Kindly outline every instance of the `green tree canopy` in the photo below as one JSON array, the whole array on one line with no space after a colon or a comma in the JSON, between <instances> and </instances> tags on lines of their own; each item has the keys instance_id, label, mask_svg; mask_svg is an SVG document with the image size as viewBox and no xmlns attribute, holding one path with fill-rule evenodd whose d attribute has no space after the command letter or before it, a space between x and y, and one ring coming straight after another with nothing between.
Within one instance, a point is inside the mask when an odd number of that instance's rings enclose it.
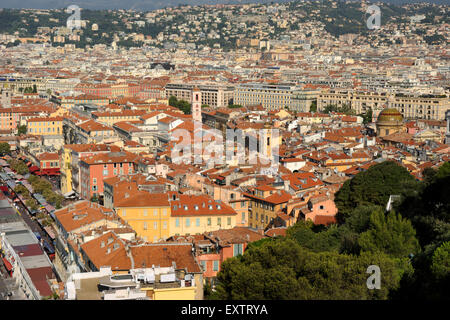
<instances>
[{"instance_id":1,"label":"green tree canopy","mask_svg":"<svg viewBox=\"0 0 450 320\"><path fill-rule=\"evenodd\" d=\"M396 214L392 209L386 217L382 210L375 210L370 217L370 226L369 230L361 234L358 242L362 250L372 252L381 251L393 257L400 258L407 257L411 254L416 254L420 249L419 244L415 236L416 233L409 220L402 218L400 214Z\"/></svg>"},{"instance_id":2,"label":"green tree canopy","mask_svg":"<svg viewBox=\"0 0 450 320\"><path fill-rule=\"evenodd\" d=\"M433 273L437 279L442 279L450 277L450 242L448 241L442 244L441 246L436 249L433 255L431 269Z\"/></svg>"},{"instance_id":3,"label":"green tree canopy","mask_svg":"<svg viewBox=\"0 0 450 320\"><path fill-rule=\"evenodd\" d=\"M294 240L284 238L275 241L265 242L260 246L253 247L245 252L243 256L228 259L222 264L222 268L217 277L218 283L214 297L220 299L331 299L387 299L390 290L397 288L404 273L411 270L405 261L397 261L380 252L372 253L365 253L360 256L345 255L334 252L326 252L316 253L302 247ZM382 271L382 286L380 290L368 290L366 282L368 277L367 268L371 265L378 265Z\"/></svg>"},{"instance_id":4,"label":"green tree canopy","mask_svg":"<svg viewBox=\"0 0 450 320\"><path fill-rule=\"evenodd\" d=\"M181 110L185 114L191 114L191 104L188 102L184 100L178 100L175 96L171 96L169 99L169 105L177 108Z\"/></svg>"},{"instance_id":5,"label":"green tree canopy","mask_svg":"<svg viewBox=\"0 0 450 320\"><path fill-rule=\"evenodd\" d=\"M317 112L317 100L316 100L312 101L312 102L310 106L310 110L308 111L313 112L315 112L313 113Z\"/></svg>"},{"instance_id":6,"label":"green tree canopy","mask_svg":"<svg viewBox=\"0 0 450 320\"><path fill-rule=\"evenodd\" d=\"M397 207L397 211L401 212L403 216L409 218L417 232L417 236L422 247L430 245L433 249L446 241L450 241L450 203L449 199L450 191L450 162L445 162L434 175L428 177L426 181L418 189L417 195L415 194L407 196Z\"/></svg>"},{"instance_id":7,"label":"green tree canopy","mask_svg":"<svg viewBox=\"0 0 450 320\"><path fill-rule=\"evenodd\" d=\"M338 208L337 220L342 224L350 214L353 209L361 205L376 205L385 207L389 199L389 195L401 195L410 194L415 192L418 184L413 176L403 167L392 161L384 161L384 162L371 166L367 171L361 172L356 175L351 179L346 181L335 196L335 203Z\"/></svg>"},{"instance_id":8,"label":"green tree canopy","mask_svg":"<svg viewBox=\"0 0 450 320\"><path fill-rule=\"evenodd\" d=\"M19 126L18 127L18 135L25 134L27 133L27 126L25 125L21 125Z\"/></svg>"},{"instance_id":9,"label":"green tree canopy","mask_svg":"<svg viewBox=\"0 0 450 320\"><path fill-rule=\"evenodd\" d=\"M11 150L9 143L3 142L1 143L0 144L0 154L4 155L5 154L9 154Z\"/></svg>"}]
</instances>

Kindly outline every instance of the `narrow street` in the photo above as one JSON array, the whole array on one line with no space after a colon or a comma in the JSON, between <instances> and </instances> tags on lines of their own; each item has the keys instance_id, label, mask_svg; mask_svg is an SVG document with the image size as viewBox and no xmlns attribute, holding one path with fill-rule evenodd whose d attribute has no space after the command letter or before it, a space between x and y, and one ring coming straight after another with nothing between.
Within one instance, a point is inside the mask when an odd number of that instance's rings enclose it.
<instances>
[{"instance_id":1,"label":"narrow street","mask_svg":"<svg viewBox=\"0 0 450 320\"><path fill-rule=\"evenodd\" d=\"M17 202L16 201L15 205L18 211L23 219L34 233L35 232L40 233L41 239L45 239L49 245L53 247L51 238L49 237L45 231L41 227L37 221L32 218L32 217L27 210L21 203Z\"/></svg>"}]
</instances>

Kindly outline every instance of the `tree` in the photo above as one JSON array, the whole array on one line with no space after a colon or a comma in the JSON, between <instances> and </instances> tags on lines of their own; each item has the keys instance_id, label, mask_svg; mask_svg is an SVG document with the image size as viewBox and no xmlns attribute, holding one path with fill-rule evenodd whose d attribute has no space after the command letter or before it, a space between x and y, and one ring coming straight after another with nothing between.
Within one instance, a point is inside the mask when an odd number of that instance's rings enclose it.
<instances>
[{"instance_id":1,"label":"tree","mask_svg":"<svg viewBox=\"0 0 450 320\"><path fill-rule=\"evenodd\" d=\"M221 270L216 277L218 281L214 297L220 299L320 299L387 299L390 291L398 288L402 277L412 271L406 260L395 260L380 252L371 253L367 251L360 256L345 255L334 252L323 252L317 253L301 247L297 242L291 239L282 238L274 241L267 241L258 246L247 249L242 256L231 258L223 262ZM366 271L368 266L373 264L378 265L383 272L383 285L380 290L369 290L366 285L367 275Z\"/></svg>"},{"instance_id":2,"label":"tree","mask_svg":"<svg viewBox=\"0 0 450 320\"><path fill-rule=\"evenodd\" d=\"M177 98L175 96L171 96L169 99L169 105L177 108L181 110L185 114L190 114L191 112L191 104L188 102L184 100L177 100Z\"/></svg>"},{"instance_id":3,"label":"tree","mask_svg":"<svg viewBox=\"0 0 450 320\"><path fill-rule=\"evenodd\" d=\"M27 200L26 201L25 203L28 208L32 210L37 210L38 208L38 207L37 203L35 199L31 199L31 198Z\"/></svg>"},{"instance_id":4,"label":"tree","mask_svg":"<svg viewBox=\"0 0 450 320\"><path fill-rule=\"evenodd\" d=\"M5 155L5 154L9 154L11 150L9 143L5 143L3 142L1 143L0 144L0 154Z\"/></svg>"},{"instance_id":5,"label":"tree","mask_svg":"<svg viewBox=\"0 0 450 320\"><path fill-rule=\"evenodd\" d=\"M27 126L25 125L21 125L19 126L18 127L18 135L25 134L27 133Z\"/></svg>"},{"instance_id":6,"label":"tree","mask_svg":"<svg viewBox=\"0 0 450 320\"><path fill-rule=\"evenodd\" d=\"M176 107L178 101L176 97L174 96L170 96L169 101L169 105L175 107Z\"/></svg>"},{"instance_id":7,"label":"tree","mask_svg":"<svg viewBox=\"0 0 450 320\"><path fill-rule=\"evenodd\" d=\"M433 255L431 269L433 273L437 279L442 279L450 277L450 242L448 241L442 244L441 246L436 249Z\"/></svg>"},{"instance_id":8,"label":"tree","mask_svg":"<svg viewBox=\"0 0 450 320\"><path fill-rule=\"evenodd\" d=\"M384 207L387 203L390 195L397 195L406 196L417 192L418 183L412 175L403 167L392 161L384 161L384 162L371 166L367 171L361 172L356 175L351 179L346 181L335 195L335 203L338 208L337 220L341 225L349 215L353 209L361 205L376 205Z\"/></svg>"},{"instance_id":9,"label":"tree","mask_svg":"<svg viewBox=\"0 0 450 320\"><path fill-rule=\"evenodd\" d=\"M429 176L425 182L417 185L417 193L405 197L401 203L396 208L402 215L410 219L417 232L417 237L422 247L426 250L428 245L430 252L443 243L450 240L450 203L449 199L450 189L450 162L445 162L432 177Z\"/></svg>"},{"instance_id":10,"label":"tree","mask_svg":"<svg viewBox=\"0 0 450 320\"><path fill-rule=\"evenodd\" d=\"M363 119L363 124L367 124L372 122L373 113L372 108L370 108L366 111L367 112L363 114L359 114Z\"/></svg>"},{"instance_id":11,"label":"tree","mask_svg":"<svg viewBox=\"0 0 450 320\"><path fill-rule=\"evenodd\" d=\"M24 186L20 184L15 186L14 191L17 194L25 194L29 193L28 189Z\"/></svg>"},{"instance_id":12,"label":"tree","mask_svg":"<svg viewBox=\"0 0 450 320\"><path fill-rule=\"evenodd\" d=\"M334 112L343 113L347 115L354 115L355 113L355 112L349 105L345 104L344 104L340 107L336 106L338 105L329 104L324 108L323 112L329 114L327 113Z\"/></svg>"},{"instance_id":13,"label":"tree","mask_svg":"<svg viewBox=\"0 0 450 320\"><path fill-rule=\"evenodd\" d=\"M360 234L368 230L370 226L370 218L373 212L383 209L379 206L371 205L365 206L360 206L352 210L346 220L344 224L340 226L339 231L341 238L341 244L340 251L341 253L356 254L360 253L361 248L358 242Z\"/></svg>"},{"instance_id":14,"label":"tree","mask_svg":"<svg viewBox=\"0 0 450 320\"><path fill-rule=\"evenodd\" d=\"M375 210L370 217L370 229L360 235L358 242L361 247L362 251L368 251L372 252L381 251L393 257L400 258L408 257L411 254L416 254L420 249L419 244L415 236L416 233L409 220L402 218L400 214L396 214L392 209L386 217L382 210Z\"/></svg>"},{"instance_id":15,"label":"tree","mask_svg":"<svg viewBox=\"0 0 450 320\"><path fill-rule=\"evenodd\" d=\"M309 220L310 221L300 221L298 222L287 230L287 238L295 240L298 244L315 252L332 251L338 252L341 244L341 240L338 228L334 225L329 227L324 230L316 230L320 232L315 231L319 226L314 226L313 222Z\"/></svg>"},{"instance_id":16,"label":"tree","mask_svg":"<svg viewBox=\"0 0 450 320\"><path fill-rule=\"evenodd\" d=\"M237 108L241 108L244 106L237 104L231 104L227 106L229 107L227 108L233 108L231 109Z\"/></svg>"},{"instance_id":17,"label":"tree","mask_svg":"<svg viewBox=\"0 0 450 320\"><path fill-rule=\"evenodd\" d=\"M11 168L19 174L23 175L29 172L28 167L26 164L19 160L11 159L12 160L8 160L8 162Z\"/></svg>"},{"instance_id":18,"label":"tree","mask_svg":"<svg viewBox=\"0 0 450 320\"><path fill-rule=\"evenodd\" d=\"M317 100L316 100L312 101L312 102L310 106L310 110L308 111L313 112L315 112L313 113L317 112Z\"/></svg>"}]
</instances>

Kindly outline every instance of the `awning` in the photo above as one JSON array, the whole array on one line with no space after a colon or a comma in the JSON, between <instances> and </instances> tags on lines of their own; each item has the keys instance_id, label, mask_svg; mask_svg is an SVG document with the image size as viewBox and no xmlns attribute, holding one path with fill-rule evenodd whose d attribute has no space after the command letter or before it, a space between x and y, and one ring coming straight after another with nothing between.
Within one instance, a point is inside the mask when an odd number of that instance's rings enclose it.
<instances>
[{"instance_id":1,"label":"awning","mask_svg":"<svg viewBox=\"0 0 450 320\"><path fill-rule=\"evenodd\" d=\"M62 196L67 197L74 195L75 195L75 191L71 190L73 191L68 192Z\"/></svg>"},{"instance_id":2,"label":"awning","mask_svg":"<svg viewBox=\"0 0 450 320\"><path fill-rule=\"evenodd\" d=\"M36 166L31 166L29 169L30 173L31 172L39 171L39 168Z\"/></svg>"},{"instance_id":3,"label":"awning","mask_svg":"<svg viewBox=\"0 0 450 320\"><path fill-rule=\"evenodd\" d=\"M5 258L2 259L5 266L8 272L12 270L13 267L9 261Z\"/></svg>"},{"instance_id":4,"label":"awning","mask_svg":"<svg viewBox=\"0 0 450 320\"><path fill-rule=\"evenodd\" d=\"M53 231L50 227L44 227L44 229L47 233L51 239L55 239L55 235Z\"/></svg>"}]
</instances>

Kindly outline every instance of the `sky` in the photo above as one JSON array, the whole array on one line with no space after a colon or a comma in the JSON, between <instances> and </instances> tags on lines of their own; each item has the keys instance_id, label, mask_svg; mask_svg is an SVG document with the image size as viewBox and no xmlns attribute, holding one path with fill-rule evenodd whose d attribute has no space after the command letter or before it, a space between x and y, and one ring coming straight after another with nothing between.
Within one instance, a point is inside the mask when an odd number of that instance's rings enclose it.
<instances>
[{"instance_id":1,"label":"sky","mask_svg":"<svg viewBox=\"0 0 450 320\"><path fill-rule=\"evenodd\" d=\"M289 0L273 1L275 0L20 0L0 0L0 8L23 8L46 9L51 9L66 8L70 5L74 4L86 9L121 9L152 10L162 8L169 6L175 6L179 4L188 4L192 5L207 4L230 3L256 3L285 2ZM396 3L400 2L404 3L427 2L442 4L450 4L450 0L380 0L384 2Z\"/></svg>"}]
</instances>

